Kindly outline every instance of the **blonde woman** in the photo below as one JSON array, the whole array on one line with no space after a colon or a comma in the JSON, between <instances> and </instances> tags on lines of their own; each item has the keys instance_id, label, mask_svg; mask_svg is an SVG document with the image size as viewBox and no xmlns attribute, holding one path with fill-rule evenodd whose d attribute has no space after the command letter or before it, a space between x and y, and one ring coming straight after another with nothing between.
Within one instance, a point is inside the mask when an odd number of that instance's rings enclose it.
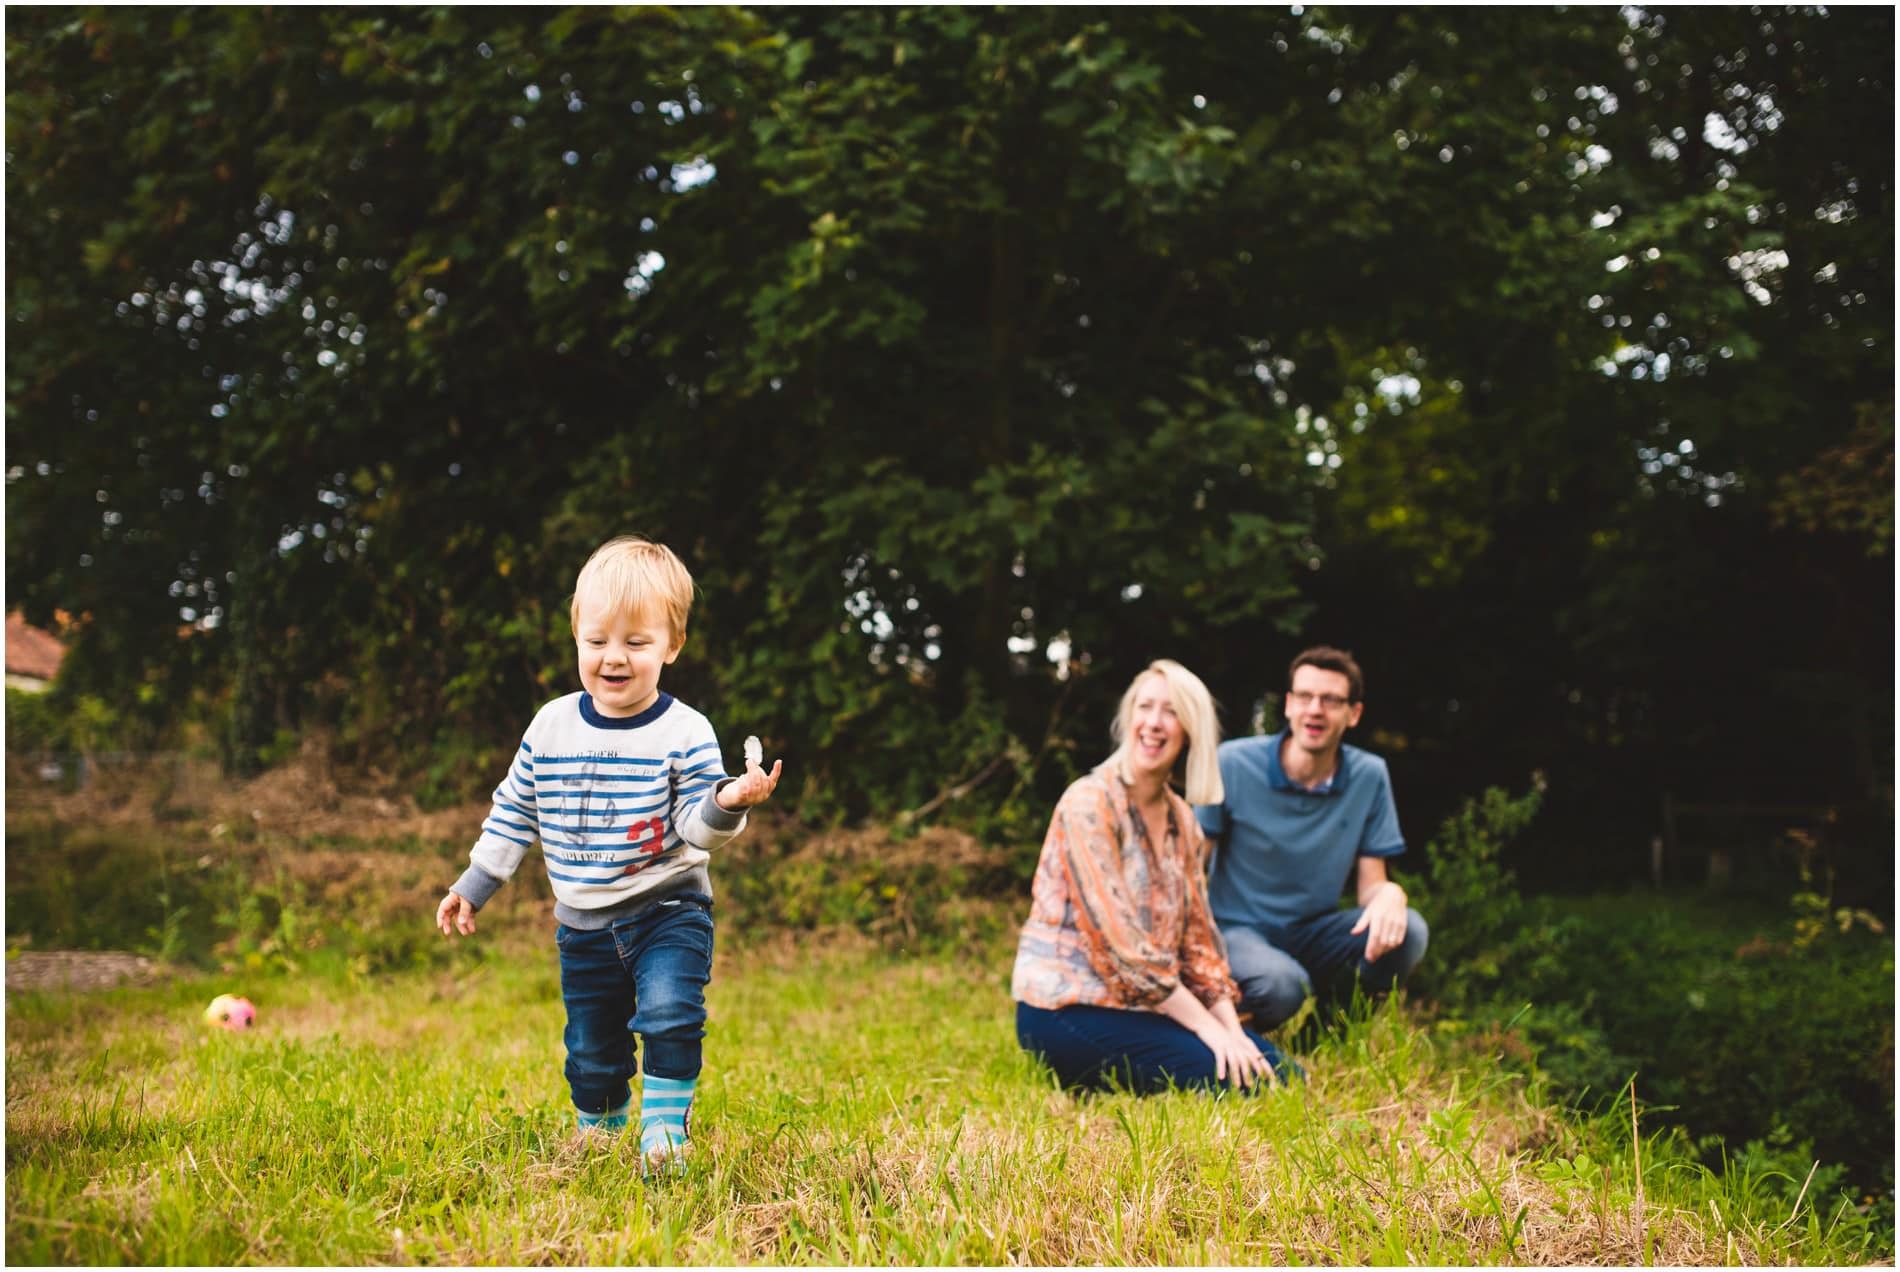
<instances>
[{"instance_id":1,"label":"blonde woman","mask_svg":"<svg viewBox=\"0 0 1900 1272\"><path fill-rule=\"evenodd\" d=\"M1259 1089L1278 1081L1277 1071L1290 1066L1273 1045L1240 1025L1235 1006L1240 996L1208 909L1205 882L1207 844L1189 806L1222 801L1216 751L1220 739L1212 699L1201 680L1175 661L1158 659L1137 675L1125 693L1111 731L1118 748L1105 762L1070 786L1056 808L1035 874L1031 912L1021 934L1012 982L1019 1043L1051 1067L1065 1087L1159 1091L1170 1087ZM1169 784L1178 772L1185 777L1185 798Z\"/></svg>"}]
</instances>

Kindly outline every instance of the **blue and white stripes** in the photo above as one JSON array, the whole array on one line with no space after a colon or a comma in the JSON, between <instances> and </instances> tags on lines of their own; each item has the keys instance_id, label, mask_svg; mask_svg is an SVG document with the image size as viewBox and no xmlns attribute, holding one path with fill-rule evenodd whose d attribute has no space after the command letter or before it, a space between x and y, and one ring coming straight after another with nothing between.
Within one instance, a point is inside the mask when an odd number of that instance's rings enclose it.
<instances>
[{"instance_id":1,"label":"blue and white stripes","mask_svg":"<svg viewBox=\"0 0 1900 1272\"><path fill-rule=\"evenodd\" d=\"M602 718L584 693L574 693L546 705L530 725L507 774L494 790L492 807L470 856L472 865L454 889L479 907L513 873L530 846L539 840L558 911L593 911L621 905L642 893L666 891L685 872L702 871L709 853L742 830L745 816L722 809L709 797L725 775L721 753L710 723L698 712L663 693L651 709L632 718Z\"/></svg>"},{"instance_id":2,"label":"blue and white stripes","mask_svg":"<svg viewBox=\"0 0 1900 1272\"><path fill-rule=\"evenodd\" d=\"M632 1102L630 1098L618 1107L602 1113L591 1113L577 1109L576 1114L577 1129L581 1131L598 1131L604 1133L618 1133L627 1127L631 1113Z\"/></svg>"},{"instance_id":3,"label":"blue and white stripes","mask_svg":"<svg viewBox=\"0 0 1900 1272\"><path fill-rule=\"evenodd\" d=\"M643 1073L640 1115L641 1151L652 1165L661 1166L678 1165L689 1142L689 1116L697 1078L680 1079L661 1077Z\"/></svg>"}]
</instances>

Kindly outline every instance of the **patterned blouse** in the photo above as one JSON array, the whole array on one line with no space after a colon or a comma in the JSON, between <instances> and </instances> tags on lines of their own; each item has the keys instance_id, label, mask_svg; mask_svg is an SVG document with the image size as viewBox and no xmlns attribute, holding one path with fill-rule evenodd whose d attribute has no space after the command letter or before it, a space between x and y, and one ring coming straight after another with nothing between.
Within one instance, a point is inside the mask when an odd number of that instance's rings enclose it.
<instances>
[{"instance_id":1,"label":"patterned blouse","mask_svg":"<svg viewBox=\"0 0 1900 1272\"><path fill-rule=\"evenodd\" d=\"M1031 913L1021 932L1012 981L1013 999L1046 1010L1078 1004L1153 1011L1181 984L1206 1005L1240 997L1208 907L1205 878L1207 843L1186 801L1172 789L1167 790L1168 829L1160 846L1151 845L1144 820L1134 809L1128 781L1107 762L1071 785L1059 801L1044 843L1034 880Z\"/></svg>"}]
</instances>

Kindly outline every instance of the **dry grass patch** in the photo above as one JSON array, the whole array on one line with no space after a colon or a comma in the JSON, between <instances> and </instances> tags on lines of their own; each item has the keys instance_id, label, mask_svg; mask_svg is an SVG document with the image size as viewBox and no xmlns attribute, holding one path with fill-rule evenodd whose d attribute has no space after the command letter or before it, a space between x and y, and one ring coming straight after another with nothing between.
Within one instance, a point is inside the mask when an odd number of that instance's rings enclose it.
<instances>
[{"instance_id":1,"label":"dry grass patch","mask_svg":"<svg viewBox=\"0 0 1900 1272\"><path fill-rule=\"evenodd\" d=\"M8 765L7 794L15 809L71 826L148 829L159 824L219 836L268 832L308 837L471 842L487 809L486 801L426 812L418 807L407 788L379 770L341 772L328 760L326 742L312 737L293 758L251 780L232 781L215 760L181 754L141 757L121 763L93 763L84 784L74 790L42 781L18 763Z\"/></svg>"},{"instance_id":2,"label":"dry grass patch","mask_svg":"<svg viewBox=\"0 0 1900 1272\"><path fill-rule=\"evenodd\" d=\"M121 985L151 985L167 977L171 970L150 957L119 951L39 951L22 950L10 952L6 962L6 989L7 993L54 990L73 991L110 988Z\"/></svg>"}]
</instances>

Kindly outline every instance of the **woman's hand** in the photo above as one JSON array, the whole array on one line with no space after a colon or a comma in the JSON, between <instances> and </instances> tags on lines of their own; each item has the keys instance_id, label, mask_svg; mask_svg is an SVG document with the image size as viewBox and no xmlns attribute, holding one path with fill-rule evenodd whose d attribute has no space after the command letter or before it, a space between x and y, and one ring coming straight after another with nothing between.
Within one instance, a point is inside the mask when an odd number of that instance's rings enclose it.
<instances>
[{"instance_id":1,"label":"woman's hand","mask_svg":"<svg viewBox=\"0 0 1900 1272\"><path fill-rule=\"evenodd\" d=\"M1278 1075L1253 1041L1245 1032L1232 1001L1223 998L1210 1006L1209 1014L1229 1041L1226 1045L1239 1052L1240 1085L1244 1087L1264 1074L1268 1086L1278 1085ZM1216 1051L1217 1071L1221 1063L1222 1050L1209 1046Z\"/></svg>"},{"instance_id":2,"label":"woman's hand","mask_svg":"<svg viewBox=\"0 0 1900 1272\"><path fill-rule=\"evenodd\" d=\"M1237 1024L1231 1028L1219 1027L1201 1039L1214 1054L1217 1079L1243 1089L1250 1088L1256 1081L1264 1081L1268 1087L1278 1084L1278 1078L1265 1056Z\"/></svg>"},{"instance_id":3,"label":"woman's hand","mask_svg":"<svg viewBox=\"0 0 1900 1272\"><path fill-rule=\"evenodd\" d=\"M1272 1086L1278 1080L1266 1058L1241 1027L1233 1003L1221 999L1211 1008L1203 1004L1182 985L1177 985L1169 997L1158 1006L1159 1011L1191 1031L1213 1054L1217 1080L1244 1089L1263 1078Z\"/></svg>"}]
</instances>

